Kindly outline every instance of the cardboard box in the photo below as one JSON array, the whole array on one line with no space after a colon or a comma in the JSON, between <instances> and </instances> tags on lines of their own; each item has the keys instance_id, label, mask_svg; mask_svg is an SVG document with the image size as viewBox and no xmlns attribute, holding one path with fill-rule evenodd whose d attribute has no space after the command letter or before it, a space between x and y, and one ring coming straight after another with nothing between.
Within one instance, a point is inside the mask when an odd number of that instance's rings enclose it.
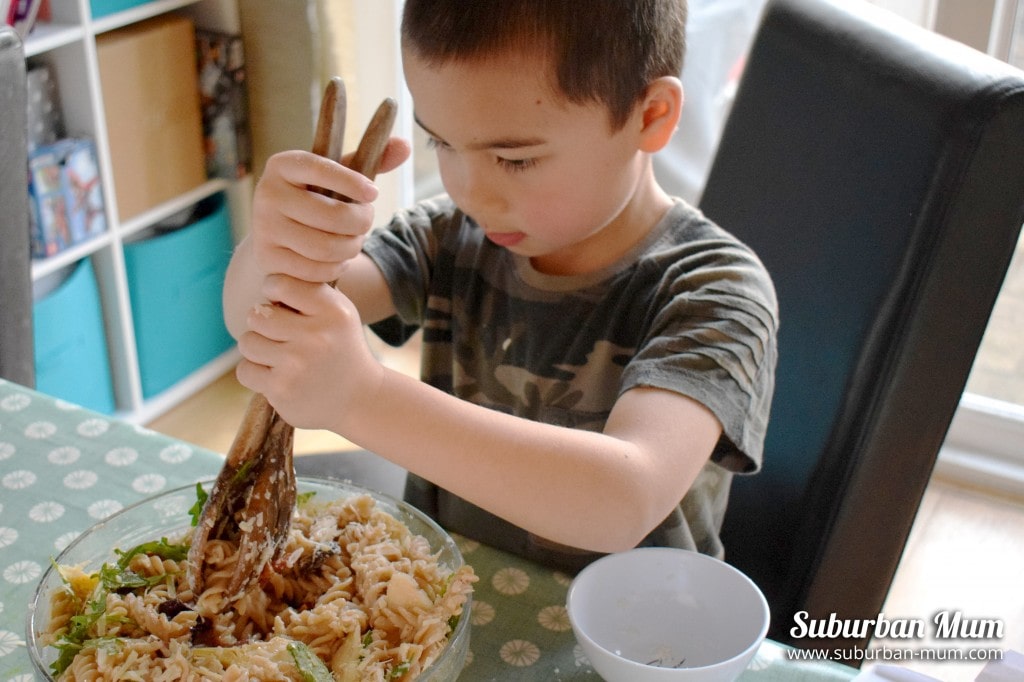
<instances>
[{"instance_id":1,"label":"cardboard box","mask_svg":"<svg viewBox=\"0 0 1024 682\"><path fill-rule=\"evenodd\" d=\"M208 176L232 179L243 177L251 171L252 157L243 41L240 35L197 29L197 56Z\"/></svg>"},{"instance_id":2,"label":"cardboard box","mask_svg":"<svg viewBox=\"0 0 1024 682\"><path fill-rule=\"evenodd\" d=\"M97 53L119 218L128 219L203 184L206 180L199 93L195 63L195 29L189 18L167 15L101 35L97 39Z\"/></svg>"},{"instance_id":3,"label":"cardboard box","mask_svg":"<svg viewBox=\"0 0 1024 682\"><path fill-rule=\"evenodd\" d=\"M90 239L106 231L107 226L102 190L93 141L85 139L69 139L34 149L29 156L30 195L32 199L32 255L36 257L51 256L70 246Z\"/></svg>"}]
</instances>

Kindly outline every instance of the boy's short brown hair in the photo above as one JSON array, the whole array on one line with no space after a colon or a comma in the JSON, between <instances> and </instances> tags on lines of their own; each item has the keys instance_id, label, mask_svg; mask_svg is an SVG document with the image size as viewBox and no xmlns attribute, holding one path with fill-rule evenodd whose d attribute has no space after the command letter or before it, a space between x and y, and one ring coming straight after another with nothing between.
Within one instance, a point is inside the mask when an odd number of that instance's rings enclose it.
<instances>
[{"instance_id":1,"label":"boy's short brown hair","mask_svg":"<svg viewBox=\"0 0 1024 682\"><path fill-rule=\"evenodd\" d=\"M598 102L608 106L613 129L620 129L652 80L665 76L681 76L685 47L686 0L406 0L402 25L403 48L429 63L442 64L451 61L470 61L509 51L538 51L553 57L555 86L569 101L577 103Z\"/></svg>"}]
</instances>

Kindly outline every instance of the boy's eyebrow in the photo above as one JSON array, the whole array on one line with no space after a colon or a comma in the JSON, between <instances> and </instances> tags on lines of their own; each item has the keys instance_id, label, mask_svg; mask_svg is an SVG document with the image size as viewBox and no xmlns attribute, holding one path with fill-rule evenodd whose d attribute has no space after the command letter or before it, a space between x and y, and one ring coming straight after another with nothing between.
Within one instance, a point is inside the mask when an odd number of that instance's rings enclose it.
<instances>
[{"instance_id":1,"label":"boy's eyebrow","mask_svg":"<svg viewBox=\"0 0 1024 682\"><path fill-rule=\"evenodd\" d=\"M517 138L515 137L505 137L477 142L467 145L467 149L474 151L490 149L512 149L537 146L545 144L546 140L542 138L536 137ZM429 135L438 140L443 140L445 139L431 130L414 114L414 122Z\"/></svg>"}]
</instances>

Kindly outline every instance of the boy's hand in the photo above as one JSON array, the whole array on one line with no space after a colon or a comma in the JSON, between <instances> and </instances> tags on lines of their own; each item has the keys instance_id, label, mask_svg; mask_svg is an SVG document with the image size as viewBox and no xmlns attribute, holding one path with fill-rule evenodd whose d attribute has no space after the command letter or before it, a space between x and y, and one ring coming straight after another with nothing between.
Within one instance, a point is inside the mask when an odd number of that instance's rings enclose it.
<instances>
[{"instance_id":1,"label":"boy's hand","mask_svg":"<svg viewBox=\"0 0 1024 682\"><path fill-rule=\"evenodd\" d=\"M239 381L248 388L263 394L288 423L298 428L339 429L341 417L349 416L379 385L383 369L367 346L358 310L346 296L327 284L308 282L284 275L272 275L266 278L262 293L270 300L279 301L281 305L266 304L255 307L248 316L248 331L239 338L238 347L244 357L235 371Z\"/></svg>"},{"instance_id":2,"label":"boy's hand","mask_svg":"<svg viewBox=\"0 0 1024 682\"><path fill-rule=\"evenodd\" d=\"M233 258L225 288L225 316L243 356L236 373L242 384L264 395L289 423L296 427L326 428L347 411L343 406L373 383L374 373L383 370L367 347L359 313L349 298L325 283L337 280L349 260L358 254L373 220L372 200L378 195L375 184L341 164L302 150L278 153L269 159L254 194L252 230ZM411 150L405 140L391 138L380 165L381 173L395 168L407 159ZM310 185L323 188L354 199L351 203L333 199L309 189ZM382 280L369 287L360 279L360 294L372 291L387 294Z\"/></svg>"},{"instance_id":3,"label":"boy's hand","mask_svg":"<svg viewBox=\"0 0 1024 682\"><path fill-rule=\"evenodd\" d=\"M265 165L264 173L256 187L253 202L252 247L257 266L266 274L285 274L309 282L333 282L341 275L345 262L360 252L365 235L372 227L374 215L371 203L377 196L377 187L367 178L341 164L305 151L287 151L272 156ZM382 173L395 168L409 156L409 144L404 140L393 138L389 141L381 166ZM332 199L310 190L310 186L323 188L353 199L349 202Z\"/></svg>"}]
</instances>

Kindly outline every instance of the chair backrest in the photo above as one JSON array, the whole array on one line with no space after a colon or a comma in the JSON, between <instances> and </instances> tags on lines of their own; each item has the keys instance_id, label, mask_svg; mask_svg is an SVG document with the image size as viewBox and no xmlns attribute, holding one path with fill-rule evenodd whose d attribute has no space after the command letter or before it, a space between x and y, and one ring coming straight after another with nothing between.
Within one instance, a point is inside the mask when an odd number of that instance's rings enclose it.
<instances>
[{"instance_id":1,"label":"chair backrest","mask_svg":"<svg viewBox=\"0 0 1024 682\"><path fill-rule=\"evenodd\" d=\"M798 645L821 646L820 641L790 638L795 612L808 611L808 618L876 618L882 606L938 452L962 392L1024 218L1024 74L1010 66L914 26L864 2L828 0L772 0L763 17L700 204L706 214L754 248L774 276L780 305L779 365L762 473L735 480L723 531L727 559L760 583L772 607L771 637ZM866 639L854 638L842 644L863 647Z\"/></svg>"},{"instance_id":2,"label":"chair backrest","mask_svg":"<svg viewBox=\"0 0 1024 682\"><path fill-rule=\"evenodd\" d=\"M32 302L29 245L29 211L27 181L27 124L25 60L21 41L13 29L0 26L0 377L32 387L34 383L34 361L32 331Z\"/></svg>"}]
</instances>

